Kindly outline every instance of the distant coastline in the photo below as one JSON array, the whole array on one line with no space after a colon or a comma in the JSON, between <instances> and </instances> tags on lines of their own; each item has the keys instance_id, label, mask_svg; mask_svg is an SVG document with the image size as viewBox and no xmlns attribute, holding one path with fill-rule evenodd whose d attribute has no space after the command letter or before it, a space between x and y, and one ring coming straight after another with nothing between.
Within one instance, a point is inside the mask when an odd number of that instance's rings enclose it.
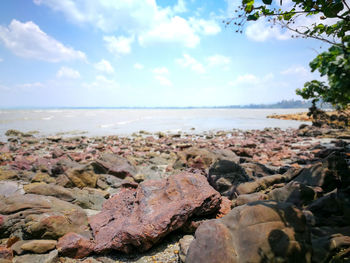
<instances>
[{"instance_id":1,"label":"distant coastline","mask_svg":"<svg viewBox=\"0 0 350 263\"><path fill-rule=\"evenodd\" d=\"M103 109L124 109L128 110L139 109L149 109L153 110L158 109L162 110L173 109L293 109L308 108L312 106L311 101L295 100L283 100L277 103L267 104L259 104L237 105L215 106L185 106L181 107L173 106L166 106L168 107L160 106L149 107L145 106L133 106L99 107L89 107L91 106L81 107L58 106L42 107L27 106L19 107L0 107L0 110L53 110L57 109L62 110L62 109L73 110L79 110L90 109L94 110ZM320 102L317 105L319 108L328 109L332 108L330 104Z\"/></svg>"}]
</instances>

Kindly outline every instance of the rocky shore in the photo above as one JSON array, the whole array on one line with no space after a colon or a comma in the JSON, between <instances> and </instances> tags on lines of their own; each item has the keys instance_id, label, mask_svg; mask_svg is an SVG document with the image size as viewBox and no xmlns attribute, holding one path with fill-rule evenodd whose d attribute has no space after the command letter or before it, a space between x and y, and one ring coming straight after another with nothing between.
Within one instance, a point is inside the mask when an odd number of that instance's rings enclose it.
<instances>
[{"instance_id":1,"label":"rocky shore","mask_svg":"<svg viewBox=\"0 0 350 263\"><path fill-rule=\"evenodd\" d=\"M54 136L43 138L13 130L7 131L7 141L0 142L0 262L32 263L36 262L55 263L82 262L86 263L137 262L301 262L350 262L350 138L340 130L302 125L299 129L282 130L274 129L243 131L237 130L189 134L181 133L171 134L159 132L152 134L143 131L128 137L109 136L105 137L66 137Z\"/></svg>"}]
</instances>

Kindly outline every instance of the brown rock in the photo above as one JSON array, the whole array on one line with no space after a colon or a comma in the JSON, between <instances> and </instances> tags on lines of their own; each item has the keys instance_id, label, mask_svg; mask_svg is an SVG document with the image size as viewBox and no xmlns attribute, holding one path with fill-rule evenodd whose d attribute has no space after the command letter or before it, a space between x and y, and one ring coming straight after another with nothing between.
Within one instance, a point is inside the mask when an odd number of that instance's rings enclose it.
<instances>
[{"instance_id":1,"label":"brown rock","mask_svg":"<svg viewBox=\"0 0 350 263\"><path fill-rule=\"evenodd\" d=\"M27 254L22 256L18 256L14 258L12 262L15 263L55 263L59 262L57 250L54 250L47 254Z\"/></svg>"},{"instance_id":2,"label":"brown rock","mask_svg":"<svg viewBox=\"0 0 350 263\"><path fill-rule=\"evenodd\" d=\"M24 191L28 194L34 194L48 196L52 196L65 201L73 201L74 199L73 194L67 189L59 185L42 183L30 183L32 184L24 185Z\"/></svg>"},{"instance_id":3,"label":"brown rock","mask_svg":"<svg viewBox=\"0 0 350 263\"><path fill-rule=\"evenodd\" d=\"M218 191L225 196L231 197L232 193L237 186L241 183L247 182L253 180L248 175L244 169L239 163L227 160L219 160L212 165L209 170L208 179L209 183Z\"/></svg>"},{"instance_id":4,"label":"brown rock","mask_svg":"<svg viewBox=\"0 0 350 263\"><path fill-rule=\"evenodd\" d=\"M191 243L194 239L195 238L191 235L185 235L184 237L179 240L180 251L179 255L181 262L185 263L184 262L186 261L186 257L189 247Z\"/></svg>"},{"instance_id":5,"label":"brown rock","mask_svg":"<svg viewBox=\"0 0 350 263\"><path fill-rule=\"evenodd\" d=\"M0 261L3 260L12 260L13 256L13 252L11 248L8 248L5 246L0 245Z\"/></svg>"},{"instance_id":6,"label":"brown rock","mask_svg":"<svg viewBox=\"0 0 350 263\"><path fill-rule=\"evenodd\" d=\"M5 169L2 167L0 167L0 180L19 179L18 178L18 173L16 171L12 170Z\"/></svg>"},{"instance_id":7,"label":"brown rock","mask_svg":"<svg viewBox=\"0 0 350 263\"><path fill-rule=\"evenodd\" d=\"M101 155L99 159L94 163L92 163L96 172L99 171L98 173L106 174L110 174L123 179L128 176L132 177L136 175L136 168L126 159L120 156L113 154L110 153L106 153Z\"/></svg>"},{"instance_id":8,"label":"brown rock","mask_svg":"<svg viewBox=\"0 0 350 263\"><path fill-rule=\"evenodd\" d=\"M216 217L216 218L220 218L224 216L230 212L231 210L232 201L230 200L226 197L222 197L222 201L220 205L220 209L217 214Z\"/></svg>"},{"instance_id":9,"label":"brown rock","mask_svg":"<svg viewBox=\"0 0 350 263\"><path fill-rule=\"evenodd\" d=\"M32 182L41 182L50 183L54 183L57 181L54 178L50 177L50 175L46 173L38 172L40 173L38 173L32 178Z\"/></svg>"},{"instance_id":10,"label":"brown rock","mask_svg":"<svg viewBox=\"0 0 350 263\"><path fill-rule=\"evenodd\" d=\"M92 188L96 187L96 184L98 179L98 175L94 173L93 168L89 166L87 166L82 169L78 168L70 169L66 171L66 175L75 186L81 188L88 187L92 187Z\"/></svg>"},{"instance_id":11,"label":"brown rock","mask_svg":"<svg viewBox=\"0 0 350 263\"><path fill-rule=\"evenodd\" d=\"M75 233L67 233L65 236L61 237L58 241L57 247L58 251L61 256L69 257L77 259L83 258L87 256L92 252L94 247L94 243L91 241L82 236Z\"/></svg>"},{"instance_id":12,"label":"brown rock","mask_svg":"<svg viewBox=\"0 0 350 263\"><path fill-rule=\"evenodd\" d=\"M290 204L286 203L278 203L270 201L260 201L234 208L230 213L221 219L211 220L200 225L195 234L195 239L191 244L186 258L186 262L196 263L197 262L204 263L208 262L212 263L221 262L233 263L248 262L311 262L311 255L310 236L305 225L305 219L301 211Z\"/></svg>"},{"instance_id":13,"label":"brown rock","mask_svg":"<svg viewBox=\"0 0 350 263\"><path fill-rule=\"evenodd\" d=\"M47 252L54 249L56 247L57 241L55 240L31 240L31 241L24 243L21 247L22 250L32 252L38 254L46 253Z\"/></svg>"},{"instance_id":14,"label":"brown rock","mask_svg":"<svg viewBox=\"0 0 350 263\"><path fill-rule=\"evenodd\" d=\"M95 249L96 252L101 252L112 249L121 251L126 253L130 253L135 250L144 251L150 248L163 237L167 234L181 227L192 216L198 216L212 213L219 209L221 199L218 192L211 188L204 176L194 174L185 173L174 175L162 180L148 180L143 182L136 188L124 188L118 193L104 203L102 212L89 218L89 222L94 234L96 244Z\"/></svg>"},{"instance_id":15,"label":"brown rock","mask_svg":"<svg viewBox=\"0 0 350 263\"><path fill-rule=\"evenodd\" d=\"M29 194L23 195L16 195L5 198L6 197L0 197L0 237L9 237L13 232L20 237L24 237L27 239L55 239L69 232L75 232L80 233L85 231L87 227L87 218L84 210L77 206L50 196L46 196Z\"/></svg>"}]
</instances>

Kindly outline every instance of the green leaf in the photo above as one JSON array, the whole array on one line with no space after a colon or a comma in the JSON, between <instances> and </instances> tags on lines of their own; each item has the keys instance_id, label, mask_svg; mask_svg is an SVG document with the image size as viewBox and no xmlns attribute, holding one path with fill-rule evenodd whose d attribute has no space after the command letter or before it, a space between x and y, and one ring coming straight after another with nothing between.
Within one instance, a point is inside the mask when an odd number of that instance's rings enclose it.
<instances>
[{"instance_id":1,"label":"green leaf","mask_svg":"<svg viewBox=\"0 0 350 263\"><path fill-rule=\"evenodd\" d=\"M332 18L336 17L339 12L344 9L344 7L343 3L339 2L334 4L328 4L330 5L326 6L323 12L326 17Z\"/></svg>"},{"instance_id":2,"label":"green leaf","mask_svg":"<svg viewBox=\"0 0 350 263\"><path fill-rule=\"evenodd\" d=\"M254 5L252 4L247 4L245 8L245 10L247 13L251 13L254 7Z\"/></svg>"},{"instance_id":3,"label":"green leaf","mask_svg":"<svg viewBox=\"0 0 350 263\"><path fill-rule=\"evenodd\" d=\"M251 15L250 14L247 18L248 21L254 21L258 20L259 16L258 13L254 13L256 14Z\"/></svg>"},{"instance_id":4,"label":"green leaf","mask_svg":"<svg viewBox=\"0 0 350 263\"><path fill-rule=\"evenodd\" d=\"M263 0L263 3L267 5L270 5L272 2L272 0Z\"/></svg>"}]
</instances>

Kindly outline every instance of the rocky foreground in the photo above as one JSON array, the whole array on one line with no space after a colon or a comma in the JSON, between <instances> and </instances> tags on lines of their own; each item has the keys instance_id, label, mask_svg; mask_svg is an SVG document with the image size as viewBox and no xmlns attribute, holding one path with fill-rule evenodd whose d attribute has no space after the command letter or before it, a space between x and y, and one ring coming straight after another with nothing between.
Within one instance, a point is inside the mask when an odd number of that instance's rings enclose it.
<instances>
[{"instance_id":1,"label":"rocky foreground","mask_svg":"<svg viewBox=\"0 0 350 263\"><path fill-rule=\"evenodd\" d=\"M236 130L198 134L149 134L142 131L130 137L119 137L115 136L92 138L84 137L64 138L56 136L38 139L31 134L11 130L7 132L8 141L0 143L0 262L46 263L63 262L107 263L114 262L291 262L350 262L350 142L336 130L303 126L297 130L266 129L262 131L240 131Z\"/></svg>"}]
</instances>

